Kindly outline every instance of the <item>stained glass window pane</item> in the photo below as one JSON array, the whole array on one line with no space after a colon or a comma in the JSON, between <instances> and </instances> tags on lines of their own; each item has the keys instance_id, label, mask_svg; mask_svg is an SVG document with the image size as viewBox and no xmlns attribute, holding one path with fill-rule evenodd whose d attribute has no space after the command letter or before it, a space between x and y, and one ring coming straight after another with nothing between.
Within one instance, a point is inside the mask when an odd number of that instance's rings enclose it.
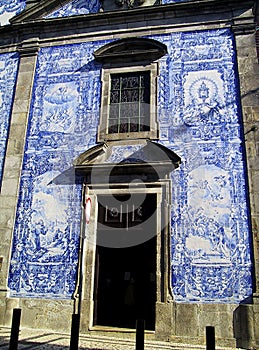
<instances>
[{"instance_id":1,"label":"stained glass window pane","mask_svg":"<svg viewBox=\"0 0 259 350\"><path fill-rule=\"evenodd\" d=\"M111 74L110 100L108 133L123 133L145 131L149 131L150 129L149 123L150 115L150 71L145 72L135 72L119 74Z\"/></svg>"}]
</instances>

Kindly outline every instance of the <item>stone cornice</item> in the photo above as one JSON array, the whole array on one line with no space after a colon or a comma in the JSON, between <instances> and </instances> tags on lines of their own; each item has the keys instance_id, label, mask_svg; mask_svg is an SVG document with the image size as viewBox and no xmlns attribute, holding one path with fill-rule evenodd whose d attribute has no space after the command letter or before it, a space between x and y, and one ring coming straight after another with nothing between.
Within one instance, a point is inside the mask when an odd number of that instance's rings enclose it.
<instances>
[{"instance_id":1,"label":"stone cornice","mask_svg":"<svg viewBox=\"0 0 259 350\"><path fill-rule=\"evenodd\" d=\"M196 0L190 1L165 5L150 6L149 8L155 8L157 12L157 9L163 7L171 7L178 12L189 10L196 12L197 9L200 14L200 11L206 11L206 13L213 12L217 11L219 7L222 10L233 10L237 8L255 7L257 2L256 0L228 0ZM37 20L45 16L54 10L64 5L70 1L68 0L45 0L29 8L18 15L11 19L11 23L19 23ZM133 11L133 9L129 10L122 10L118 9L118 11L112 11L118 13ZM138 7L134 9L146 11L147 7ZM105 13L110 16L109 12Z\"/></svg>"},{"instance_id":2,"label":"stone cornice","mask_svg":"<svg viewBox=\"0 0 259 350\"><path fill-rule=\"evenodd\" d=\"M256 1L248 0L233 0L226 2L226 0L202 0L192 2L153 6L126 10L74 16L65 18L24 20L23 22L18 22L18 16L10 25L0 28L0 49L11 45L15 46L31 37L38 37L40 44L47 41L53 44L58 41L63 43L67 41L78 40L84 36L101 35L105 33L129 33L140 30L161 30L168 31L197 30L214 28L218 27L223 28L232 27L237 34L242 33L254 32L255 24L253 9Z\"/></svg>"}]
</instances>

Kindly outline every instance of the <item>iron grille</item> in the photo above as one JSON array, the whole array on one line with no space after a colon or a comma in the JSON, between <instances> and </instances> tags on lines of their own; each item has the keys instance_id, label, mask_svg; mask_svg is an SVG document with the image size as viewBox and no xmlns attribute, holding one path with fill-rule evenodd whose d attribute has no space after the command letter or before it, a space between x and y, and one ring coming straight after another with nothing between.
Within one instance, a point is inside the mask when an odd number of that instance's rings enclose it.
<instances>
[{"instance_id":1,"label":"iron grille","mask_svg":"<svg viewBox=\"0 0 259 350\"><path fill-rule=\"evenodd\" d=\"M108 131L110 133L121 133L150 131L150 72L135 72L119 74L111 74L110 101Z\"/></svg>"}]
</instances>

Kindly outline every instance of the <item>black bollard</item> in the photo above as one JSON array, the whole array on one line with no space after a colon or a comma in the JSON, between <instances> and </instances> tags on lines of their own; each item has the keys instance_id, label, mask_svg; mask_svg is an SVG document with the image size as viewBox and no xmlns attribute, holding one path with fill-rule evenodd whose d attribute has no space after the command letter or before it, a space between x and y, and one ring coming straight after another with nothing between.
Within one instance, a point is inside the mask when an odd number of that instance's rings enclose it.
<instances>
[{"instance_id":1,"label":"black bollard","mask_svg":"<svg viewBox=\"0 0 259 350\"><path fill-rule=\"evenodd\" d=\"M80 317L80 315L78 314L72 314L72 322L71 329L70 346L70 350L78 350L79 336Z\"/></svg>"},{"instance_id":2,"label":"black bollard","mask_svg":"<svg viewBox=\"0 0 259 350\"><path fill-rule=\"evenodd\" d=\"M145 324L145 320L141 319L138 319L136 323L136 350L144 350L144 338Z\"/></svg>"},{"instance_id":3,"label":"black bollard","mask_svg":"<svg viewBox=\"0 0 259 350\"><path fill-rule=\"evenodd\" d=\"M206 329L206 350L215 350L215 328L212 326L207 326Z\"/></svg>"},{"instance_id":4,"label":"black bollard","mask_svg":"<svg viewBox=\"0 0 259 350\"><path fill-rule=\"evenodd\" d=\"M17 350L18 348L19 329L20 327L21 309L19 308L15 308L14 310L13 308L12 324L11 329L11 333L9 346L9 350Z\"/></svg>"}]
</instances>

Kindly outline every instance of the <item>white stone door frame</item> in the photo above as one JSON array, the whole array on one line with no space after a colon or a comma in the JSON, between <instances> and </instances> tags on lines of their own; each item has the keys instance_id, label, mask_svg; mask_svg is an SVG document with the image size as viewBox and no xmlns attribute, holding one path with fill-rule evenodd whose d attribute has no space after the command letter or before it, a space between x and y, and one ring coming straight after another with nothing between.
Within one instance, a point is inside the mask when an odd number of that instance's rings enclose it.
<instances>
[{"instance_id":1,"label":"white stone door frame","mask_svg":"<svg viewBox=\"0 0 259 350\"><path fill-rule=\"evenodd\" d=\"M168 298L170 294L170 285L169 281L170 277L170 269L168 265L170 252L168 233L170 230L170 221L171 185L171 180L164 180L151 183L135 182L129 187L129 183L103 184L93 185L95 186L88 185L87 194L91 199L92 203L91 218L88 225L82 224L83 235L85 235L84 254L81 251L83 274L81 304L81 331L85 332L98 329L94 325L94 303L95 281L95 267L96 247L97 229L98 207L98 196L120 194L138 193L142 194L156 194L156 220L157 246L156 279L157 284L156 293L157 303L165 302ZM161 267L166 265L165 269L161 272ZM163 251L164 256L160 256ZM164 237L162 239L162 233Z\"/></svg>"}]
</instances>

